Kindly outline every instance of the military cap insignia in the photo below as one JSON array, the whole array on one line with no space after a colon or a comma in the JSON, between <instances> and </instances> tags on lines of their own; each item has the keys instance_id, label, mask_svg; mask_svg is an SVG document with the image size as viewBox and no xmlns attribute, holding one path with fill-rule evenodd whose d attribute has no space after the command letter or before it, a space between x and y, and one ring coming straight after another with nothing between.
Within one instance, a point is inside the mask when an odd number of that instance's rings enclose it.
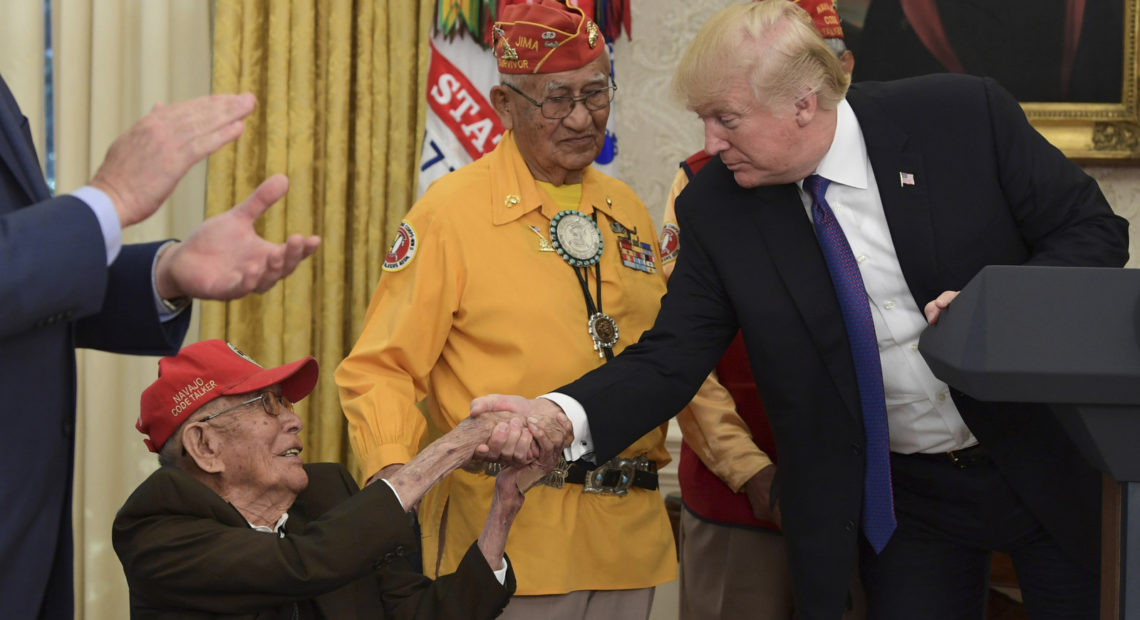
<instances>
[{"instance_id":1,"label":"military cap insignia","mask_svg":"<svg viewBox=\"0 0 1140 620\"><path fill-rule=\"evenodd\" d=\"M499 58L505 60L518 60L518 54L509 43L503 28L496 24L493 28L493 35L501 42L500 49Z\"/></svg>"},{"instance_id":2,"label":"military cap insignia","mask_svg":"<svg viewBox=\"0 0 1140 620\"><path fill-rule=\"evenodd\" d=\"M226 346L234 353L245 360L259 367L263 367L259 364L248 355L239 349L234 345L226 341Z\"/></svg>"},{"instance_id":3,"label":"military cap insignia","mask_svg":"<svg viewBox=\"0 0 1140 620\"><path fill-rule=\"evenodd\" d=\"M592 49L596 47L600 33L598 28L594 22L591 20L587 22L587 41L590 48Z\"/></svg>"}]
</instances>

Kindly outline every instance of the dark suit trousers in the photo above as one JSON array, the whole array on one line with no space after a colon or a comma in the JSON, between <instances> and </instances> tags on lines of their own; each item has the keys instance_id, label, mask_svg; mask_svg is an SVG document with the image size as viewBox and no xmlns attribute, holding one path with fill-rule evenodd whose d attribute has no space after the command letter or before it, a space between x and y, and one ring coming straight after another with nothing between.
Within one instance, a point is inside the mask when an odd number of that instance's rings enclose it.
<instances>
[{"instance_id":1,"label":"dark suit trousers","mask_svg":"<svg viewBox=\"0 0 1140 620\"><path fill-rule=\"evenodd\" d=\"M1018 577L1029 618L1089 620L1099 616L1099 578L1068 558L1021 502L993 464L985 455L960 467L945 455L892 455L892 476L898 528L881 554L876 556L863 536L860 551L860 565L871 620L981 620L985 614L991 549L1011 554Z\"/></svg>"}]
</instances>

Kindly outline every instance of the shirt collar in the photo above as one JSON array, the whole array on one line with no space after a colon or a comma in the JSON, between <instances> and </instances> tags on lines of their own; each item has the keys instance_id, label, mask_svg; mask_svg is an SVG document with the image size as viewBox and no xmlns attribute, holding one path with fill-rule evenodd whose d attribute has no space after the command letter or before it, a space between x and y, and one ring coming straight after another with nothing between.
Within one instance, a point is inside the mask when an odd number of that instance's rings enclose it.
<instances>
[{"instance_id":1,"label":"shirt collar","mask_svg":"<svg viewBox=\"0 0 1140 620\"><path fill-rule=\"evenodd\" d=\"M838 104L835 132L831 146L817 167L815 173L824 177L832 182L860 189L867 189L868 185L867 170L868 157L866 145L856 115L848 102L844 99Z\"/></svg>"},{"instance_id":2,"label":"shirt collar","mask_svg":"<svg viewBox=\"0 0 1140 620\"><path fill-rule=\"evenodd\" d=\"M283 528L289 516L288 513L284 513L277 521L273 528L266 526L261 526L250 524L251 529L262 532L269 533L275 533L282 536L284 535Z\"/></svg>"},{"instance_id":3,"label":"shirt collar","mask_svg":"<svg viewBox=\"0 0 1140 620\"><path fill-rule=\"evenodd\" d=\"M489 154L490 180L493 224L500 225L514 221L539 208L547 219L552 219L560 210L555 201L537 186L514 140L513 131L507 130L495 150ZM589 216L595 208L628 227L632 224L622 210L615 208L611 197L605 194L600 180L603 175L591 165L583 170L582 185L582 197L578 209Z\"/></svg>"}]
</instances>

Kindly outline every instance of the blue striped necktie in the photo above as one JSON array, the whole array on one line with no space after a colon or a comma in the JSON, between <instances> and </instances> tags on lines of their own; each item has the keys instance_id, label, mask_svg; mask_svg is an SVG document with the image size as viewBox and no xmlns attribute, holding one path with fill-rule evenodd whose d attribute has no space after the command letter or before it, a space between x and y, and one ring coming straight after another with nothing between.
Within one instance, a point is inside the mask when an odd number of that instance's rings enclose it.
<instances>
[{"instance_id":1,"label":"blue striped necktie","mask_svg":"<svg viewBox=\"0 0 1140 620\"><path fill-rule=\"evenodd\" d=\"M880 356L868 298L857 263L842 229L825 199L825 194L830 181L818 175L810 175L802 184L812 197L812 217L816 235L825 259L839 303L852 354L861 404L866 446L862 525L865 535L877 554L885 547L897 525L894 514L891 484L888 430Z\"/></svg>"}]
</instances>

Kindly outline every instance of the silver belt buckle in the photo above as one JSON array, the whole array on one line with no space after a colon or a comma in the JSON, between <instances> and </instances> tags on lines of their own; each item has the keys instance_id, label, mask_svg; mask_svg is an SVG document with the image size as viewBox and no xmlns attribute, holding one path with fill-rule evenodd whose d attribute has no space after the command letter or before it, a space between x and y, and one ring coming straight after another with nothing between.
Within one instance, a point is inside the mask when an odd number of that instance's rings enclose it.
<instances>
[{"instance_id":1,"label":"silver belt buckle","mask_svg":"<svg viewBox=\"0 0 1140 620\"><path fill-rule=\"evenodd\" d=\"M532 487L541 485L557 489L563 489L568 471L568 464L564 457L560 457L558 464L547 474L533 483ZM504 469L500 463L488 462L483 464L483 473L494 478Z\"/></svg>"},{"instance_id":2,"label":"silver belt buckle","mask_svg":"<svg viewBox=\"0 0 1140 620\"><path fill-rule=\"evenodd\" d=\"M588 472L584 484L584 492L591 493L620 496L627 494L632 484L636 470L645 457L639 457L635 459L615 458Z\"/></svg>"},{"instance_id":3,"label":"silver belt buckle","mask_svg":"<svg viewBox=\"0 0 1140 620\"><path fill-rule=\"evenodd\" d=\"M556 489L563 489L568 471L568 463L564 457L560 457L557 466L545 476L539 480L537 484L541 484Z\"/></svg>"}]
</instances>

